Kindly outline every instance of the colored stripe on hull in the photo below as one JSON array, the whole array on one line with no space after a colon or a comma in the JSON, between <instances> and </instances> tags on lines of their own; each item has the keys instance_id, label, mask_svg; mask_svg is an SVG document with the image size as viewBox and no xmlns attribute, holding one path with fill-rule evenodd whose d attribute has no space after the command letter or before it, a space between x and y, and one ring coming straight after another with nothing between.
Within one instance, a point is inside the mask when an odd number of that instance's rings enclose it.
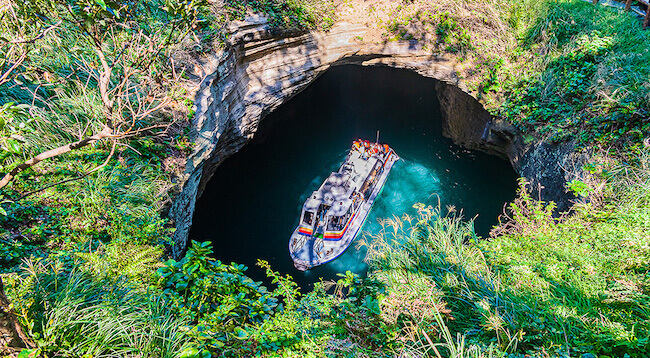
<instances>
[{"instance_id":1,"label":"colored stripe on hull","mask_svg":"<svg viewBox=\"0 0 650 358\"><path fill-rule=\"evenodd\" d=\"M323 239L325 240L332 241L338 241L344 235L348 228L350 224L354 219L359 211L361 207L361 205L359 205L359 207L346 224L346 225L342 231L338 233L329 233L327 231L324 235Z\"/></svg>"}]
</instances>

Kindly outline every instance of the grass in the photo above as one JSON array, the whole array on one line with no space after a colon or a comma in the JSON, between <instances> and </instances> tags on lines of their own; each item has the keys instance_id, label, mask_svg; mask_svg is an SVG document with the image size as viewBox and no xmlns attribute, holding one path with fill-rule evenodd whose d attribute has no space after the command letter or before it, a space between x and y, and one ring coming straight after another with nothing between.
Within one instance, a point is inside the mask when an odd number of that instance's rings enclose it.
<instances>
[{"instance_id":1,"label":"grass","mask_svg":"<svg viewBox=\"0 0 650 358\"><path fill-rule=\"evenodd\" d=\"M27 264L26 274L16 294L22 299L16 301L16 308L38 346L38 356L101 357L140 356L145 357L176 357L191 344L186 332L189 321L171 314L161 292L150 292L134 287L121 276L97 275L78 269L68 271L66 267L52 262L32 262Z\"/></svg>"},{"instance_id":2,"label":"grass","mask_svg":"<svg viewBox=\"0 0 650 358\"><path fill-rule=\"evenodd\" d=\"M384 314L388 320L403 326L404 332L411 332L409 339L426 347L430 340L444 338L448 344L455 333L467 334L475 337L480 334L497 344L507 346L515 335L507 323L512 320L511 312L512 304L502 293L499 280L486 261L481 250L475 245L465 245L476 240L472 223L453 216L440 216L439 210L417 204L418 216L391 219L384 222L384 229L368 243L368 261L373 276L387 284L390 293L383 302ZM445 317L443 326L440 321L440 313Z\"/></svg>"},{"instance_id":3,"label":"grass","mask_svg":"<svg viewBox=\"0 0 650 358\"><path fill-rule=\"evenodd\" d=\"M647 118L650 105L650 54L645 46L650 40L650 35L645 31L640 31L638 20L630 14L606 7L594 6L581 1L565 1L549 2L539 6L527 25L518 25L521 29L519 35L521 46L524 50L535 53L533 65L525 70L526 75L523 80L512 82L504 91L506 100L498 112L523 129L554 141L576 139L584 143L607 145L614 144L624 147L637 147L650 130Z\"/></svg>"},{"instance_id":4,"label":"grass","mask_svg":"<svg viewBox=\"0 0 650 358\"><path fill-rule=\"evenodd\" d=\"M368 258L373 277L387 283L390 293L383 301L383 313L387 319L402 326L404 336L419 347L430 347L435 340L449 343L456 334L460 334L463 342L485 348L492 346L513 354L539 354L551 352L566 356L587 353L600 355L642 357L647 355L650 348L650 301L647 270L650 266L650 249L647 244L650 213L649 197L650 169L650 153L640 153L635 166L610 163L594 167L593 191L599 190L600 200L577 206L575 215L556 219L547 208L549 204L532 199L522 185L519 199L510 205L511 221L495 230L490 240L476 240L472 224L452 215L442 215L438 209L417 205L419 216L390 219L384 222L384 230L369 243Z\"/></svg>"},{"instance_id":5,"label":"grass","mask_svg":"<svg viewBox=\"0 0 650 358\"><path fill-rule=\"evenodd\" d=\"M486 0L471 3L449 0L432 3L418 0L401 3L390 10L389 18L383 25L385 41L402 40L416 41L434 55L454 58L458 62L457 71L472 93L495 115L505 118L527 134L552 142L575 140L582 146L599 145L633 150L640 148L642 140L650 133L649 111L650 103L650 53L647 49L650 34L642 30L638 19L629 13L606 7L593 5L580 0L538 1Z\"/></svg>"},{"instance_id":6,"label":"grass","mask_svg":"<svg viewBox=\"0 0 650 358\"><path fill-rule=\"evenodd\" d=\"M650 262L650 251L647 246L648 219L650 212L648 205L648 181L650 173L648 169L648 153L640 155L638 167L619 165L599 169L607 184L602 204L598 207L588 204L576 208L577 214L559 221L550 230L523 237L518 230L495 238L485 245L490 262L498 267L506 284L531 293L530 304L534 303L544 311L553 311L566 322L565 334L577 344L582 344L596 351L611 349L615 355L631 354L644 355L649 348L647 338L650 327L650 310L647 287L647 272Z\"/></svg>"}]
</instances>

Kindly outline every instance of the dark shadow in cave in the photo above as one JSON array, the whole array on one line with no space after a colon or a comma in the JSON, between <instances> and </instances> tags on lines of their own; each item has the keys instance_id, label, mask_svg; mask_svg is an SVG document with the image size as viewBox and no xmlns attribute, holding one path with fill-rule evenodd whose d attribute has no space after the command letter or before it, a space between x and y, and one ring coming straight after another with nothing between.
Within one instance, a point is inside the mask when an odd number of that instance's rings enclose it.
<instances>
[{"instance_id":1,"label":"dark shadow in cave","mask_svg":"<svg viewBox=\"0 0 650 358\"><path fill-rule=\"evenodd\" d=\"M514 198L517 176L508 162L496 157L458 147L449 139L442 136L440 108L435 90L436 80L425 78L410 71L381 67L366 67L347 65L330 69L307 88L266 117L252 141L221 164L197 201L189 239L213 242L215 257L225 262L243 263L249 267L248 274L257 281L264 278L263 272L255 266L257 259L267 260L276 271L291 274L303 289L322 278L336 279L336 274L348 270L365 275L364 250L357 250L354 242L339 259L304 273L294 268L288 252L289 237L296 226L302 205L307 196L318 187L330 172L338 168L353 140L359 138L374 140L380 130L380 141L390 144L404 160L396 165L364 226L364 231L377 232L380 228L376 219L416 212L410 207L417 202L443 206L452 205L458 210L462 209L466 218L476 217L475 223L478 234L485 236L502 211L504 203Z\"/></svg>"}]
</instances>

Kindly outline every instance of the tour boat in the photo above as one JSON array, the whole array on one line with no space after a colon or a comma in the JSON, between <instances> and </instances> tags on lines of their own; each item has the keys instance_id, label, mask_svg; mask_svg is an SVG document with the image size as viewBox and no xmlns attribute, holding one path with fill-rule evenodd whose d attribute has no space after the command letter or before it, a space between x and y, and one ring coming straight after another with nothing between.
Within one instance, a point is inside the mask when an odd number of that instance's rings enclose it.
<instances>
[{"instance_id":1,"label":"tour boat","mask_svg":"<svg viewBox=\"0 0 650 358\"><path fill-rule=\"evenodd\" d=\"M400 158L387 144L373 143L367 141L357 140L353 144L345 160L337 172L331 173L321 186L308 197L303 206L298 226L294 231L289 242L289 252L297 269L304 271L333 260L342 254L351 243L361 228L374 202L381 190L393 165Z\"/></svg>"}]
</instances>

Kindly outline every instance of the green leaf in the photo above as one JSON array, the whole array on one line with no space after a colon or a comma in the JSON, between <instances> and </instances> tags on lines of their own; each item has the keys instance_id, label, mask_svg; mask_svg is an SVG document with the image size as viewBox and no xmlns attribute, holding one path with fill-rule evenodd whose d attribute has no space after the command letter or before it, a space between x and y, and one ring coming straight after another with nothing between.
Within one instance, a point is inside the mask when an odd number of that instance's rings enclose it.
<instances>
[{"instance_id":1,"label":"green leaf","mask_svg":"<svg viewBox=\"0 0 650 358\"><path fill-rule=\"evenodd\" d=\"M236 327L235 329L235 333L237 334L236 338L242 340L243 340L247 339L249 335L248 334L245 330L239 327Z\"/></svg>"},{"instance_id":2,"label":"green leaf","mask_svg":"<svg viewBox=\"0 0 650 358\"><path fill-rule=\"evenodd\" d=\"M159 277L165 278L172 274L172 271L167 267L160 267L156 272Z\"/></svg>"},{"instance_id":3,"label":"green leaf","mask_svg":"<svg viewBox=\"0 0 650 358\"><path fill-rule=\"evenodd\" d=\"M9 144L9 151L15 154L19 154L20 152L20 147L19 143L15 140L14 139L10 139L6 142Z\"/></svg>"},{"instance_id":4,"label":"green leaf","mask_svg":"<svg viewBox=\"0 0 650 358\"><path fill-rule=\"evenodd\" d=\"M191 276L199 267L200 266L196 263L187 268L186 272L188 276Z\"/></svg>"},{"instance_id":5,"label":"green leaf","mask_svg":"<svg viewBox=\"0 0 650 358\"><path fill-rule=\"evenodd\" d=\"M34 349L25 349L21 350L19 354L18 353L17 358L34 358L41 354L40 349L36 348L32 348Z\"/></svg>"},{"instance_id":6,"label":"green leaf","mask_svg":"<svg viewBox=\"0 0 650 358\"><path fill-rule=\"evenodd\" d=\"M107 10L107 7L104 1L102 0L95 0L95 2L99 5L105 10Z\"/></svg>"},{"instance_id":7,"label":"green leaf","mask_svg":"<svg viewBox=\"0 0 650 358\"><path fill-rule=\"evenodd\" d=\"M180 353L179 352L178 358L196 358L200 357L199 354L199 350L193 347L189 347L191 348L187 348Z\"/></svg>"}]
</instances>

